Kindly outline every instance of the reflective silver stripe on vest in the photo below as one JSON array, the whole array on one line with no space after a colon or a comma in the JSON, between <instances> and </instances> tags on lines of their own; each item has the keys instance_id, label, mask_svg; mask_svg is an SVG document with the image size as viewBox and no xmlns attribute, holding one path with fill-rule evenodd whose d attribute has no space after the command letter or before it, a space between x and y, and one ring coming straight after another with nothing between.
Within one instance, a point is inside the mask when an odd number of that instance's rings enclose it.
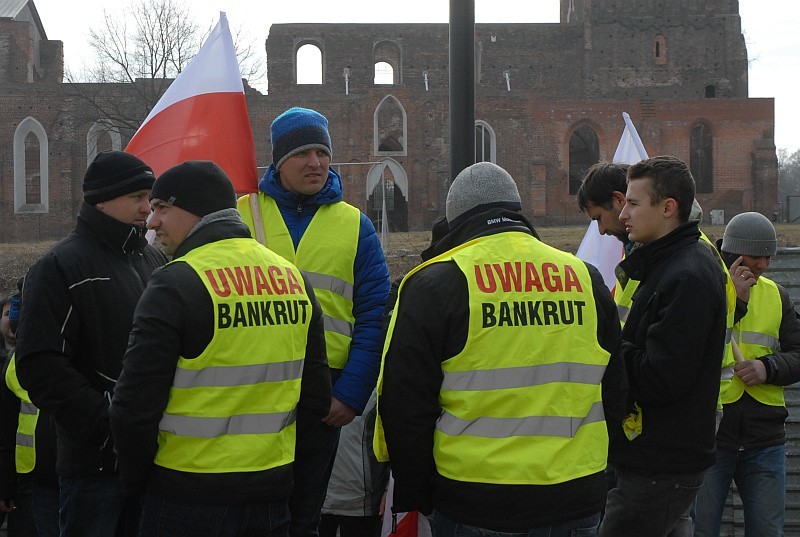
<instances>
[{"instance_id":1,"label":"reflective silver stripe on vest","mask_svg":"<svg viewBox=\"0 0 800 537\"><path fill-rule=\"evenodd\" d=\"M327 274L311 272L304 272L307 281L311 284L314 289L322 289L330 291L343 297L351 301L353 300L353 285L343 280Z\"/></svg>"},{"instance_id":2,"label":"reflective silver stripe on vest","mask_svg":"<svg viewBox=\"0 0 800 537\"><path fill-rule=\"evenodd\" d=\"M602 365L582 364L569 362L553 363L533 366L459 372L445 371L441 390L486 390L505 389L539 385L555 382L569 382L587 384L600 384L606 368Z\"/></svg>"},{"instance_id":3,"label":"reflective silver stripe on vest","mask_svg":"<svg viewBox=\"0 0 800 537\"><path fill-rule=\"evenodd\" d=\"M734 375L734 370L733 366L728 366L721 369L721 373L720 378L721 381L725 381L732 380L732 379Z\"/></svg>"},{"instance_id":4,"label":"reflective silver stripe on vest","mask_svg":"<svg viewBox=\"0 0 800 537\"><path fill-rule=\"evenodd\" d=\"M173 383L174 388L217 387L250 385L265 382L278 382L294 380L301 378L303 366L303 359L294 361L238 366L229 366L209 367L199 370L177 368Z\"/></svg>"},{"instance_id":5,"label":"reflective silver stripe on vest","mask_svg":"<svg viewBox=\"0 0 800 537\"><path fill-rule=\"evenodd\" d=\"M734 328L730 327L726 329L725 339L725 343L726 345L730 343L731 341L732 336L733 332L733 329Z\"/></svg>"},{"instance_id":6,"label":"reflective silver stripe on vest","mask_svg":"<svg viewBox=\"0 0 800 537\"><path fill-rule=\"evenodd\" d=\"M763 346L768 347L776 351L780 349L780 344L779 339L763 333L748 331L741 331L741 342L743 343Z\"/></svg>"},{"instance_id":7,"label":"reflective silver stripe on vest","mask_svg":"<svg viewBox=\"0 0 800 537\"><path fill-rule=\"evenodd\" d=\"M38 408L34 404L22 401L20 403L20 413L28 415L36 415L38 412Z\"/></svg>"},{"instance_id":8,"label":"reflective silver stripe on vest","mask_svg":"<svg viewBox=\"0 0 800 537\"><path fill-rule=\"evenodd\" d=\"M630 307L629 307L622 305L617 305L617 309L619 318L621 322L626 322L630 312Z\"/></svg>"},{"instance_id":9,"label":"reflective silver stripe on vest","mask_svg":"<svg viewBox=\"0 0 800 537\"><path fill-rule=\"evenodd\" d=\"M329 316L323 313L323 319L324 329L327 331L338 333L351 338L353 333L353 325L347 321Z\"/></svg>"},{"instance_id":10,"label":"reflective silver stripe on vest","mask_svg":"<svg viewBox=\"0 0 800 537\"><path fill-rule=\"evenodd\" d=\"M574 437L580 427L586 424L604 421L604 414L602 402L595 402L586 417L533 416L522 418L509 418L481 417L474 420L462 420L444 411L437 421L436 428L443 433L452 436L465 435L478 437L497 438L506 438L516 436L549 436L569 438Z\"/></svg>"},{"instance_id":11,"label":"reflective silver stripe on vest","mask_svg":"<svg viewBox=\"0 0 800 537\"><path fill-rule=\"evenodd\" d=\"M278 433L296 421L296 409L288 412L257 414L244 414L227 417L192 417L165 413L160 422L159 427L161 431L185 437L215 438L226 435L241 434L263 434Z\"/></svg>"},{"instance_id":12,"label":"reflective silver stripe on vest","mask_svg":"<svg viewBox=\"0 0 800 537\"><path fill-rule=\"evenodd\" d=\"M33 435L22 434L18 432L16 435L16 445L26 447L30 447L30 448L34 447L34 439Z\"/></svg>"}]
</instances>

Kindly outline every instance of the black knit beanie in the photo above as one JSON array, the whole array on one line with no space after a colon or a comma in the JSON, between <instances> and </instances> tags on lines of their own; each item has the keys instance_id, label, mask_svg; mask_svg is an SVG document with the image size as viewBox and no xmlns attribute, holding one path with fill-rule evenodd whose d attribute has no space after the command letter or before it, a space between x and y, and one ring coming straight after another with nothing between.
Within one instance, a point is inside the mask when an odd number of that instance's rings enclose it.
<instances>
[{"instance_id":1,"label":"black knit beanie","mask_svg":"<svg viewBox=\"0 0 800 537\"><path fill-rule=\"evenodd\" d=\"M93 205L139 190L152 188L155 176L151 168L136 156L120 151L103 151L97 155L86 171L83 182L84 199L88 204Z\"/></svg>"},{"instance_id":2,"label":"black knit beanie","mask_svg":"<svg viewBox=\"0 0 800 537\"><path fill-rule=\"evenodd\" d=\"M187 211L201 218L214 212L226 209L235 208L237 200L234 188L225 172L216 164L211 161L194 160L185 162L166 170L155 183L152 189L150 199L157 198Z\"/></svg>"}]
</instances>

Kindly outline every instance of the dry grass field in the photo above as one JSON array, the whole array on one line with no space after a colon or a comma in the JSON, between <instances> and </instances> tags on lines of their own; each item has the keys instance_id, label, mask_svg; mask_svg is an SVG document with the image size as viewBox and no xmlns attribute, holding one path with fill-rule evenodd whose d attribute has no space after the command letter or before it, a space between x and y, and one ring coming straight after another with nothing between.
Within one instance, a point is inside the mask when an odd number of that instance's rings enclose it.
<instances>
[{"instance_id":1,"label":"dry grass field","mask_svg":"<svg viewBox=\"0 0 800 537\"><path fill-rule=\"evenodd\" d=\"M27 269L54 241L25 243L0 243L0 296L4 296L15 288L17 279L23 275ZM428 246L430 239L430 232L409 232L390 234L387 256L391 275L393 279L403 274L420 262L419 253ZM550 227L536 228L544 242L569 252L575 252L586 230L586 226L571 226L567 227ZM800 225L792 224L777 224L778 242L781 247L800 247ZM725 226L713 226L705 225L702 230L713 240L721 237Z\"/></svg>"}]
</instances>

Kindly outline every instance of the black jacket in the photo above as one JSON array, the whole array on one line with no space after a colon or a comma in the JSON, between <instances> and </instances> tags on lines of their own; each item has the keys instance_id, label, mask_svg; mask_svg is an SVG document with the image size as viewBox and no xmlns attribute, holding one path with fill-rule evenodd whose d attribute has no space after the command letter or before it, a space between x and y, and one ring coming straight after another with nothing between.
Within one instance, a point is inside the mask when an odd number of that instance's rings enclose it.
<instances>
[{"instance_id":1,"label":"black jacket","mask_svg":"<svg viewBox=\"0 0 800 537\"><path fill-rule=\"evenodd\" d=\"M129 348L125 356L123 371L115 390L113 402L109 412L119 460L119 477L128 490L135 491L146 487L147 493L190 503L230 504L277 501L288 498L292 484L292 464L260 472L204 474L175 471L154 464L160 420L166 407L178 356L190 359L200 355L212 339L214 332L214 311L211 297L197 273L187 263L177 262L168 265L154 274L136 310ZM306 420L319 420L327 414L330 405L331 387L326 355L321 310L310 285L305 284L313 306L297 416L298 427ZM199 246L230 238L250 238L250 230L239 220L224 219L202 225L179 246L175 253L175 260Z\"/></svg>"},{"instance_id":2,"label":"black jacket","mask_svg":"<svg viewBox=\"0 0 800 537\"><path fill-rule=\"evenodd\" d=\"M384 383L378 409L384 423L392 470L395 477L394 512L417 510L427 514L434 509L457 521L498 531L515 532L590 515L600 511L604 503L606 486L602 472L561 484L546 486L494 485L450 480L437 473L433 456L433 434L436 421L441 412L438 397L443 376L441 362L462 352L467 340L469 313L467 280L454 262L433 264L416 273L405 283L394 313L397 317L393 336L384 364ZM625 375L622 362L617 357L620 327L615 304L598 271L588 264L598 316L598 343L612 354L603 382L603 398L608 424L620 423L625 401ZM518 213L495 209L469 219L435 244L432 251L426 251L426 257L436 255L477 237L511 231L527 233L537 237L533 227Z\"/></svg>"},{"instance_id":3,"label":"black jacket","mask_svg":"<svg viewBox=\"0 0 800 537\"><path fill-rule=\"evenodd\" d=\"M136 304L152 272L167 260L164 256L145 242L142 229L120 222L84 202L81 207L74 230L42 256L29 271L24 284L21 318L17 333L17 372L21 385L27 389L34 405L55 418L58 431L58 451L57 470L60 476L78 476L114 471L115 460L110 435L107 410L113 388L120 371Z\"/></svg>"},{"instance_id":4,"label":"black jacket","mask_svg":"<svg viewBox=\"0 0 800 537\"><path fill-rule=\"evenodd\" d=\"M619 266L629 277L641 283L634 294L631 310L622 333L622 352L629 377L629 411L637 401L643 413L643 433L631 441L624 436L622 426L611 429L619 437L618 448L612 455L611 461L643 474L700 472L714 463L716 407L719 393L720 366L724 347L726 312L725 277L718 259L706 246L698 241L700 235L696 221L679 227L660 239L636 248Z\"/></svg>"},{"instance_id":5,"label":"black jacket","mask_svg":"<svg viewBox=\"0 0 800 537\"><path fill-rule=\"evenodd\" d=\"M785 443L786 438L785 421L788 415L787 408L765 405L757 401L745 392L738 401L724 405L724 415L717 434L717 447L725 450L756 449ZM781 299L782 307L779 331L780 348L777 352L759 358L765 364L767 375L766 384L781 386L787 386L800 380L800 322L792 300L784 287L776 283ZM747 303L737 298L736 321L748 314ZM751 316L758 312L749 312Z\"/></svg>"}]
</instances>

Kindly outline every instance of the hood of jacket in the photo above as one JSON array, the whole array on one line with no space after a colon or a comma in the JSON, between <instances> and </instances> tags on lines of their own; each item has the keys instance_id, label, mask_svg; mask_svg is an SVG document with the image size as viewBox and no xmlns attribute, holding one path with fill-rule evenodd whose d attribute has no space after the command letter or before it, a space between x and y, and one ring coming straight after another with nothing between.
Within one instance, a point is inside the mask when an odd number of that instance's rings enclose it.
<instances>
[{"instance_id":1,"label":"hood of jacket","mask_svg":"<svg viewBox=\"0 0 800 537\"><path fill-rule=\"evenodd\" d=\"M95 207L85 202L82 202L79 212L75 229L77 233L90 235L122 257L132 253L141 252L147 245L144 228L130 224L126 224L104 213Z\"/></svg>"},{"instance_id":2,"label":"hood of jacket","mask_svg":"<svg viewBox=\"0 0 800 537\"><path fill-rule=\"evenodd\" d=\"M176 248L173 259L177 259L194 249L209 243L231 238L251 238L250 230L242 220L239 212L235 209L226 209L205 215L190 231L186 239Z\"/></svg>"},{"instance_id":3,"label":"hood of jacket","mask_svg":"<svg viewBox=\"0 0 800 537\"><path fill-rule=\"evenodd\" d=\"M329 168L327 180L325 184L317 194L308 196L292 193L284 188L280 181L279 174L273 163L269 167L259 182L258 189L274 199L279 206L294 208L301 206L317 206L339 202L343 199L341 178L334 170Z\"/></svg>"}]
</instances>

